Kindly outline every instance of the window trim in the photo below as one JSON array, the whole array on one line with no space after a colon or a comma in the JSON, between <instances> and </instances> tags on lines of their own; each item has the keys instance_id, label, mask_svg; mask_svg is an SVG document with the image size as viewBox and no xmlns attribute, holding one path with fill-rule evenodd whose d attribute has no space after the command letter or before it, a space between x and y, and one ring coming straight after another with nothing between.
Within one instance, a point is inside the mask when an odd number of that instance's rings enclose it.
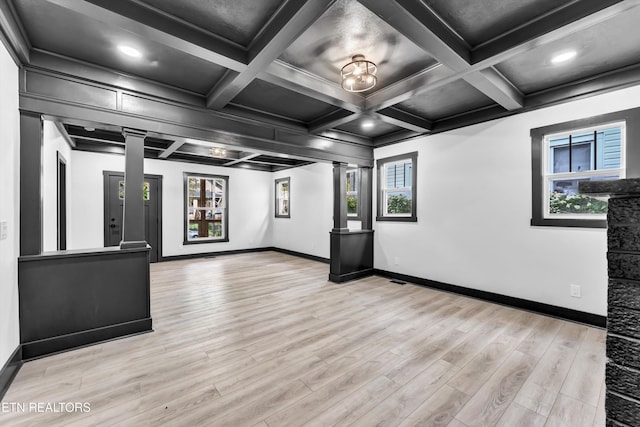
<instances>
[{"instance_id":1,"label":"window trim","mask_svg":"<svg viewBox=\"0 0 640 427\"><path fill-rule=\"evenodd\" d=\"M356 191L355 189L357 203L356 208L356 214L351 214L347 213L347 221L362 221L361 206L361 188L362 190L361 181L361 168L356 166L348 166L346 170L347 175L352 171L356 171ZM347 190L344 197L346 198L349 195Z\"/></svg>"},{"instance_id":2,"label":"window trim","mask_svg":"<svg viewBox=\"0 0 640 427\"><path fill-rule=\"evenodd\" d=\"M291 183L290 177L285 177L283 178L275 179L274 200L275 198L275 218L291 218ZM288 200L289 202L288 211L287 215L279 214L279 207L278 188L279 184L287 181L288 187Z\"/></svg>"},{"instance_id":3,"label":"window trim","mask_svg":"<svg viewBox=\"0 0 640 427\"><path fill-rule=\"evenodd\" d=\"M216 243L229 242L229 176L225 175L216 175L191 172L183 172L183 191L184 195L183 200L183 245L210 243ZM188 211L189 208L188 203L188 181L190 177L209 179L221 179L224 181L225 207L225 214L223 218L223 226L224 238L200 238L196 240L188 240L188 228L189 224Z\"/></svg>"},{"instance_id":4,"label":"window trim","mask_svg":"<svg viewBox=\"0 0 640 427\"><path fill-rule=\"evenodd\" d=\"M600 128L608 124L625 123L625 137L623 148L622 169L626 178L640 176L640 168L631 166L640 162L640 144L634 144L635 139L640 138L640 107L576 120L564 122L542 127L531 129L530 134L531 138L532 208L531 226L573 227L588 228L607 228L607 219L569 218L545 218L545 203L544 196L546 192L544 187L546 174L544 170L545 164L546 148L545 137L556 134L572 133L577 130Z\"/></svg>"},{"instance_id":5,"label":"window trim","mask_svg":"<svg viewBox=\"0 0 640 427\"><path fill-rule=\"evenodd\" d=\"M409 222L417 222L417 161L418 151L408 153L376 160L377 178L377 212L376 221ZM384 194L382 186L382 175L385 164L394 163L407 159L411 160L412 166L412 180L411 184L412 206L412 213L408 216L386 216L383 214L384 210Z\"/></svg>"}]
</instances>

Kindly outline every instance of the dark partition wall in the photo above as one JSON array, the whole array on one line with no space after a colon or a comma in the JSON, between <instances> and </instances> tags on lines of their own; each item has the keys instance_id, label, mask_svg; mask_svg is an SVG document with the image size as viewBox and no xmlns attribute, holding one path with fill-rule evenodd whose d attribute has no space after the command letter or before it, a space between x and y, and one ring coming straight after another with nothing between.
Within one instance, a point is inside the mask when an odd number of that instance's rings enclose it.
<instances>
[{"instance_id":1,"label":"dark partition wall","mask_svg":"<svg viewBox=\"0 0 640 427\"><path fill-rule=\"evenodd\" d=\"M152 324L150 310L149 252L147 248L121 250L117 247L83 251L50 252L37 255L19 257L19 268L20 330L23 356L25 360L106 340L151 330Z\"/></svg>"}]
</instances>

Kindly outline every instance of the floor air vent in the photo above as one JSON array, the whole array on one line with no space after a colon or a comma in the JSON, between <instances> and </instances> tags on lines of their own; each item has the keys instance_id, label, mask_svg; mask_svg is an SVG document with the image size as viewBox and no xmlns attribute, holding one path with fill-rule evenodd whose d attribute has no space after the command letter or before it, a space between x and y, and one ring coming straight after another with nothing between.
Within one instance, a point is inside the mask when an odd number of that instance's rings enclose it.
<instances>
[{"instance_id":1,"label":"floor air vent","mask_svg":"<svg viewBox=\"0 0 640 427\"><path fill-rule=\"evenodd\" d=\"M400 280L394 279L389 281L392 283L393 283L401 285L406 285L404 284L408 283Z\"/></svg>"}]
</instances>

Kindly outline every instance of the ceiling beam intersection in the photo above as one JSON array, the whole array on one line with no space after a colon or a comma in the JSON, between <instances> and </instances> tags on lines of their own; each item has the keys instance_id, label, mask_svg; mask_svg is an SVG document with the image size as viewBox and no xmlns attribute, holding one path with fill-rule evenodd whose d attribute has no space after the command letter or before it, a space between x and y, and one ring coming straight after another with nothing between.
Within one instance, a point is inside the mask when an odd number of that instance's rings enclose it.
<instances>
[{"instance_id":1,"label":"ceiling beam intersection","mask_svg":"<svg viewBox=\"0 0 640 427\"><path fill-rule=\"evenodd\" d=\"M247 86L265 69L284 52L289 45L294 41L333 4L337 0L289 0L279 9L250 47L248 54L247 68L236 74L228 73L221 82L216 85L207 98L207 108L221 109L234 98Z\"/></svg>"}]
</instances>

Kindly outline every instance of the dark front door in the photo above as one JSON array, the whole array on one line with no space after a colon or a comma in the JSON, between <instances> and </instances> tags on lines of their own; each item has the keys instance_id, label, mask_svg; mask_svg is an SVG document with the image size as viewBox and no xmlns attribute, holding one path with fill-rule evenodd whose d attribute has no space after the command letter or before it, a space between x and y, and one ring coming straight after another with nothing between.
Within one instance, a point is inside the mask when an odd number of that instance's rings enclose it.
<instances>
[{"instance_id":1,"label":"dark front door","mask_svg":"<svg viewBox=\"0 0 640 427\"><path fill-rule=\"evenodd\" d=\"M124 196L124 173L114 172L104 171L105 200L104 219L104 234L105 246L118 246L122 240L122 232ZM145 239L151 247L150 256L151 262L157 262L161 254L161 190L162 177L155 175L144 175L145 186L144 196L144 211Z\"/></svg>"}]
</instances>

